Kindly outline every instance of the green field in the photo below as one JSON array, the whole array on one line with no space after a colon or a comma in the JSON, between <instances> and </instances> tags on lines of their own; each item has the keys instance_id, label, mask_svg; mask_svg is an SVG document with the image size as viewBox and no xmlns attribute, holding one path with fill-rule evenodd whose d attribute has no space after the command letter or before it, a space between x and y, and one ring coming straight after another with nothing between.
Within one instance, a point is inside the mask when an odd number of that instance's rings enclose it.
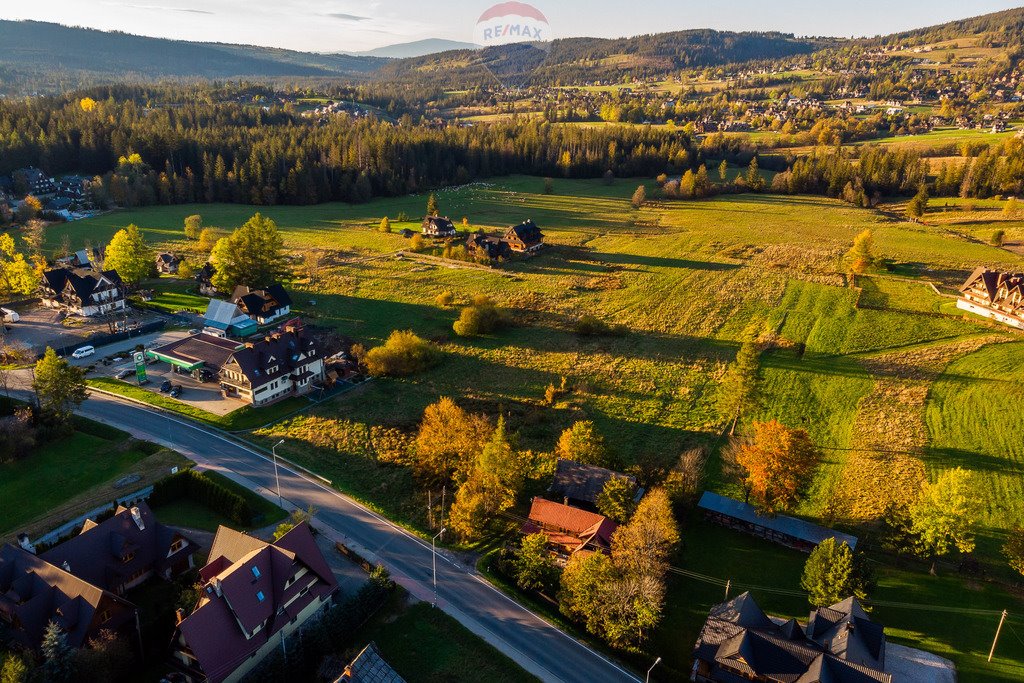
<instances>
[{"instance_id":1,"label":"green field","mask_svg":"<svg viewBox=\"0 0 1024 683\"><path fill-rule=\"evenodd\" d=\"M796 512L814 519L831 507L840 523L857 533L870 534L883 502L908 492L944 467L960 464L976 470L991 504L979 537L979 558L994 575L1009 578L997 544L1009 525L1019 521L1024 475L1020 470L1019 425L1008 408L1024 386L1019 372L1005 372L1017 334L984 320L966 317L927 283L948 295L979 264L1020 270L1023 257L977 238L1005 221L984 202L975 210L937 211L922 225L895 220L893 211L861 210L831 199L747 194L696 201L653 201L635 211L628 202L639 180L595 181L554 180L554 194L545 196L540 178L509 177L437 193L442 212L476 227L498 228L532 217L553 246L533 259L515 260L493 270L450 269L386 256L406 245L401 236L376 231L381 216L420 215L425 196L375 201L357 206L274 207L266 212L280 222L289 249L319 248L328 258L315 288L300 275L290 285L300 314L372 347L395 329L410 329L436 342L444 354L438 367L405 380L382 380L257 432L259 442L287 441L278 451L328 477L339 487L413 529L426 530L426 493L407 467L376 459L373 430L413 431L426 405L448 395L474 411L505 415L526 448L550 453L561 430L576 420L591 419L605 436L616 465L651 483L689 446L718 444L726 422L715 408L716 385L742 341L758 338L771 342L762 357L760 402L739 425L772 417L806 429L823 451L824 463ZM122 223L137 222L153 240L179 240L182 217L198 211L208 224L237 225L255 210L252 206L149 207L67 226L96 241ZM927 646L957 658L973 680L985 680L974 658L984 626L962 634L947 613L884 612L893 634L928 633ZM451 333L458 306L483 293L513 313L514 326L491 336L465 340ZM927 572L918 567L892 575L889 596L904 588L911 600L966 605L976 596L963 580L949 575L931 591ZM755 564L753 550L712 537L713 543L687 542L683 561L699 566ZM856 234L873 229L878 251L889 266L851 282L842 257ZM693 600L674 588L670 612L690 610L689 623L673 615L657 637L688 649L695 617L709 606ZM583 312L629 327L626 335L580 338L572 329ZM738 490L712 457L709 483L724 493ZM544 389L565 377L569 392L552 406L544 404ZM442 290L454 293L457 306L440 309L433 300ZM780 577L790 576L800 557L781 561ZM756 584L790 587L795 579L781 578ZM999 598L1011 611L1021 603L1000 593ZM798 605L766 606L803 615ZM775 574L767 553L763 576Z\"/></svg>"},{"instance_id":2,"label":"green field","mask_svg":"<svg viewBox=\"0 0 1024 683\"><path fill-rule=\"evenodd\" d=\"M167 474L171 467L185 465L190 462L179 454L132 439L126 433L86 420L75 420L76 429L68 437L45 444L21 460L0 465L0 535L9 536L24 530L34 536L45 532L85 512L108 503L119 496L141 489ZM115 485L118 479L131 474L137 479L128 487L123 488Z\"/></svg>"},{"instance_id":3,"label":"green field","mask_svg":"<svg viewBox=\"0 0 1024 683\"><path fill-rule=\"evenodd\" d=\"M154 512L163 523L177 526L214 532L222 525L238 529L245 529L218 512L202 504L185 497L155 508ZM206 470L201 475L209 479L246 499L256 513L252 528L256 529L269 526L285 518L287 514L283 509L259 495L243 487L216 471Z\"/></svg>"},{"instance_id":4,"label":"green field","mask_svg":"<svg viewBox=\"0 0 1024 683\"><path fill-rule=\"evenodd\" d=\"M514 683L537 680L513 661L497 651L450 616L426 603L407 604L404 591L400 591L355 637L360 649L365 643L374 642L385 661L409 683L458 682L485 681L497 683Z\"/></svg>"}]
</instances>

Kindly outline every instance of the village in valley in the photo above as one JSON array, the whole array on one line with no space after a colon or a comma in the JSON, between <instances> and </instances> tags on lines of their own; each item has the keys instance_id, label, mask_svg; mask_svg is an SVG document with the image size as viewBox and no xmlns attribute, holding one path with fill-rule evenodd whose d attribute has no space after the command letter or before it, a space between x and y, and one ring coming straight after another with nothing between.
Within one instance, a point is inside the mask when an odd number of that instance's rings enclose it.
<instances>
[{"instance_id":1,"label":"village in valley","mask_svg":"<svg viewBox=\"0 0 1024 683\"><path fill-rule=\"evenodd\" d=\"M997 683L1024 680L1024 444L1019 406L1024 384L1024 9L1009 10L874 38L805 38L789 33L686 30L640 36L440 47L422 54L347 54L171 40L0 17L0 72L0 677L4 683L122 682L691 681L698 683ZM540 35L547 15L521 2L486 9L479 22L520 21L524 35ZM44 34L68 50L110 50L68 62L32 51Z\"/></svg>"}]
</instances>

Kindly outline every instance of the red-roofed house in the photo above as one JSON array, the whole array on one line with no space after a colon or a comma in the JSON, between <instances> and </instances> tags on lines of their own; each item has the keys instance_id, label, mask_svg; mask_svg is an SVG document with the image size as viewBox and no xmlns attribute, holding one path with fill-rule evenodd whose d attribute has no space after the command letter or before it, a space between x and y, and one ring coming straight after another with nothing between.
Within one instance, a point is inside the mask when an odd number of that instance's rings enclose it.
<instances>
[{"instance_id":1,"label":"red-roofed house","mask_svg":"<svg viewBox=\"0 0 1024 683\"><path fill-rule=\"evenodd\" d=\"M527 523L522 528L523 533L529 534L541 532L547 536L550 550L560 559L566 560L574 554L581 551L598 552L609 552L611 545L611 538L617 527L615 522L599 514L544 499L536 496L533 500Z\"/></svg>"},{"instance_id":2,"label":"red-roofed house","mask_svg":"<svg viewBox=\"0 0 1024 683\"><path fill-rule=\"evenodd\" d=\"M309 526L303 522L276 541L269 543L225 527L219 528L210 551L210 562L201 570L202 592L195 609L177 625L174 642L174 661L188 681L217 683L238 681L293 632L326 607L337 589L337 582L315 541Z\"/></svg>"}]
</instances>

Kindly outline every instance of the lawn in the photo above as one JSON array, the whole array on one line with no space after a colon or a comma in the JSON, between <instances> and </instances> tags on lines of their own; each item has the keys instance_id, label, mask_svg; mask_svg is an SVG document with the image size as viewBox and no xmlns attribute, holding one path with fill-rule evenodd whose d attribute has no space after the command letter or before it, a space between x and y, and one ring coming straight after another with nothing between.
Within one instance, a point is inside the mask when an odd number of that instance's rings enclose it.
<instances>
[{"instance_id":1,"label":"lawn","mask_svg":"<svg viewBox=\"0 0 1024 683\"><path fill-rule=\"evenodd\" d=\"M468 630L453 618L423 602L408 603L409 598L404 591L397 591L395 596L354 638L361 648L365 643L374 642L385 661L409 683L425 683L486 681L494 683L532 681L537 680L514 662Z\"/></svg>"},{"instance_id":2,"label":"lawn","mask_svg":"<svg viewBox=\"0 0 1024 683\"><path fill-rule=\"evenodd\" d=\"M66 438L47 444L24 459L0 465L0 529L5 536L24 530L36 535L118 496L143 488L168 472L170 467L188 463L182 456L131 439L127 434L82 420L78 430ZM140 478L128 488L115 488L112 483L129 473Z\"/></svg>"},{"instance_id":3,"label":"lawn","mask_svg":"<svg viewBox=\"0 0 1024 683\"><path fill-rule=\"evenodd\" d=\"M211 508L186 497L155 508L154 512L163 523L178 526L214 532L222 525L238 529L239 525ZM275 504L215 471L204 471L203 475L246 499L256 512L252 526L241 530L264 528L285 518L288 514Z\"/></svg>"}]
</instances>

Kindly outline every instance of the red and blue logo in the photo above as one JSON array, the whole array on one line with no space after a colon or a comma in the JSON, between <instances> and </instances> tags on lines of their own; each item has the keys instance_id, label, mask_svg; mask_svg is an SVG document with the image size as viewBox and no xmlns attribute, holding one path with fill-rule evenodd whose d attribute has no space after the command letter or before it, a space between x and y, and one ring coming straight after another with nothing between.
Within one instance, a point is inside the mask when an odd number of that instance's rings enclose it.
<instances>
[{"instance_id":1,"label":"red and blue logo","mask_svg":"<svg viewBox=\"0 0 1024 683\"><path fill-rule=\"evenodd\" d=\"M486 10L478 19L474 32L474 43L484 47L521 42L536 43L543 43L551 40L549 25L544 13L529 4L513 1L498 3Z\"/></svg>"}]
</instances>

